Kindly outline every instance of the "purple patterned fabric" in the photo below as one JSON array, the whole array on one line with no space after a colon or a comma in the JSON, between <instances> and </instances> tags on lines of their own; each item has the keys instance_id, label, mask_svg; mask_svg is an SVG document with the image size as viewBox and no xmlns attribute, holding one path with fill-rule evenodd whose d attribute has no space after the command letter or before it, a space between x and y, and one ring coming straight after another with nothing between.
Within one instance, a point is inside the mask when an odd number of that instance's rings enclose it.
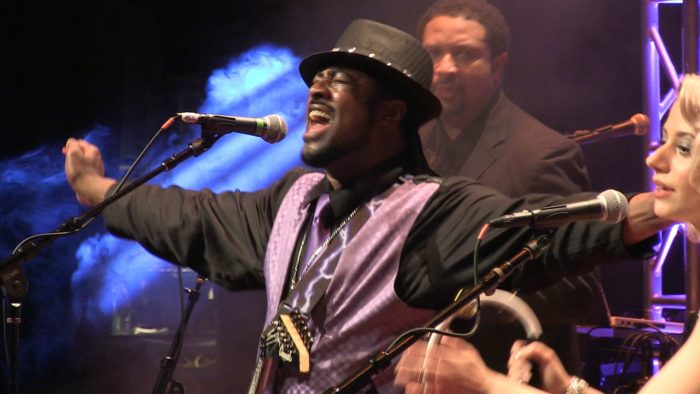
<instances>
[{"instance_id":1,"label":"purple patterned fabric","mask_svg":"<svg viewBox=\"0 0 700 394\"><path fill-rule=\"evenodd\" d=\"M330 205L329 195L325 193L318 198L312 224L312 231L309 233L306 244L306 250L304 256L301 261L300 270L302 275L308 268L307 264L313 253L330 234L331 233L331 229L323 218L329 213Z\"/></svg>"},{"instance_id":2,"label":"purple patterned fabric","mask_svg":"<svg viewBox=\"0 0 700 394\"><path fill-rule=\"evenodd\" d=\"M331 235L332 231L324 217L330 213L330 204L329 195L324 193L318 199L313 219L306 243L306 249L304 255L299 264L299 271L297 285L299 291L291 293L288 299L290 307L297 308L306 314L315 304L316 299L313 294L320 288L326 289L324 285L319 285L319 281L327 281L332 277L339 255L342 251L344 242L339 243L337 239L333 239L328 245L324 251L323 255L317 255L314 260L310 261L318 247ZM345 239L347 236L347 226L335 236Z\"/></svg>"},{"instance_id":3,"label":"purple patterned fabric","mask_svg":"<svg viewBox=\"0 0 700 394\"><path fill-rule=\"evenodd\" d=\"M279 375L287 377L276 385L284 393L317 393L335 385L367 362L367 358L385 347L403 331L420 325L433 315L435 311L412 308L403 303L394 292L394 283L397 272L402 248L409 231L424 205L439 185L431 182L417 183L410 181L396 184L363 205L344 231L337 236L340 247L328 248L329 253L343 251L325 295L313 311L310 324L315 333L314 345L311 350L312 364L311 373L307 376L295 376L291 368L284 368ZM268 301L266 325L273 319L277 311L298 234L309 206L302 206L305 196L323 178L323 174L307 174L297 180L285 197L274 224L264 263ZM265 385L269 392L272 384Z\"/></svg>"}]
</instances>

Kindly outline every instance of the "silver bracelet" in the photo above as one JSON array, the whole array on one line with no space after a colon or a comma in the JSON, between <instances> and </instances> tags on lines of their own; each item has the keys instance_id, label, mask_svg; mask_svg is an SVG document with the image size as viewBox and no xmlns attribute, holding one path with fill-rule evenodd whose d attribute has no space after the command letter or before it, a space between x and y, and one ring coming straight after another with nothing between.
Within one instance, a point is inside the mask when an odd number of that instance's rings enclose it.
<instances>
[{"instance_id":1,"label":"silver bracelet","mask_svg":"<svg viewBox=\"0 0 700 394\"><path fill-rule=\"evenodd\" d=\"M588 382L576 376L573 376L566 389L565 394L583 394L589 386Z\"/></svg>"}]
</instances>

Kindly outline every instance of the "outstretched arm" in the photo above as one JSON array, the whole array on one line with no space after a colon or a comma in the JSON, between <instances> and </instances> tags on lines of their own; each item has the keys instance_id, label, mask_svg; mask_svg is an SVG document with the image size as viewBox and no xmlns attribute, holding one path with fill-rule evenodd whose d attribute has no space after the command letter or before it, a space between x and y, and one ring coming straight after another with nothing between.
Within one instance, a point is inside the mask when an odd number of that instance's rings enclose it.
<instances>
[{"instance_id":1,"label":"outstretched arm","mask_svg":"<svg viewBox=\"0 0 700 394\"><path fill-rule=\"evenodd\" d=\"M662 369L638 392L648 394L669 392L671 387L674 393L684 394L685 393L696 393L700 392L700 376L697 372L697 368L698 354L700 354L700 325L696 324L690 336L684 345L680 349Z\"/></svg>"}]
</instances>

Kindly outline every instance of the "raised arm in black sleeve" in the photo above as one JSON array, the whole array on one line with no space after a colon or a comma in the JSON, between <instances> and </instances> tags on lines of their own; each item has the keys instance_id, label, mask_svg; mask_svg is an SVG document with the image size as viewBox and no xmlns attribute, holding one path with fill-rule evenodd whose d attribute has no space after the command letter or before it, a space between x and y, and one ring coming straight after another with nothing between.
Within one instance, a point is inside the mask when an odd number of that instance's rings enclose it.
<instances>
[{"instance_id":1,"label":"raised arm in black sleeve","mask_svg":"<svg viewBox=\"0 0 700 394\"><path fill-rule=\"evenodd\" d=\"M261 287L263 283L262 265L268 240L277 211L286 192L296 179L303 174L305 170L295 170L288 173L281 179L265 189L254 192L234 192L213 193L209 190L189 191L176 187L162 188L154 186L142 186L105 210L104 215L106 228L118 236L135 240L152 253L174 263L188 266L227 289Z\"/></svg>"}]
</instances>

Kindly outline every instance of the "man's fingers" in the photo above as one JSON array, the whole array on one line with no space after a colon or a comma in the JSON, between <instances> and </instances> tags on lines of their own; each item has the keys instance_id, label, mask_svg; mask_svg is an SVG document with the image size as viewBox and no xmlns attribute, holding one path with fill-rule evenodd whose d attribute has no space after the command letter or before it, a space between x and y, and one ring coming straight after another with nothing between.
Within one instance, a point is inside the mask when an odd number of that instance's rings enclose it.
<instances>
[{"instance_id":1,"label":"man's fingers","mask_svg":"<svg viewBox=\"0 0 700 394\"><path fill-rule=\"evenodd\" d=\"M70 152L81 152L87 155L99 154L99 150L96 146L85 140L81 139L69 138L65 144L62 148L62 153L66 154Z\"/></svg>"}]
</instances>

